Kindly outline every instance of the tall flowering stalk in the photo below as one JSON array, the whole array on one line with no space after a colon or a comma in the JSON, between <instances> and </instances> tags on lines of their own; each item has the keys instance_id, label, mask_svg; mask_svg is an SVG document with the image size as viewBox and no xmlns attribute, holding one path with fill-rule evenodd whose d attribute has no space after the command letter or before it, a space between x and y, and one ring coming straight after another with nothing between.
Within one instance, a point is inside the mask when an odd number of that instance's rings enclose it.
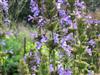
<instances>
[{"instance_id":1,"label":"tall flowering stalk","mask_svg":"<svg viewBox=\"0 0 100 75\"><path fill-rule=\"evenodd\" d=\"M4 0L0 1L0 2L2 6L3 13L4 17L4 23L7 25L11 24L10 23L10 21L8 17L8 10L9 8L8 4L8 0Z\"/></svg>"}]
</instances>

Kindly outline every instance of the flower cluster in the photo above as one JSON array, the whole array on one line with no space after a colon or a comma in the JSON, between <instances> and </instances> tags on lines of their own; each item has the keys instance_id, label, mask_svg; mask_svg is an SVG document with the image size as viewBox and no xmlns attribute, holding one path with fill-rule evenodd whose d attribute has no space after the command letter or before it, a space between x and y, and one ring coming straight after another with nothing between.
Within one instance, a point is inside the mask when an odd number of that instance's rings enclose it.
<instances>
[{"instance_id":1,"label":"flower cluster","mask_svg":"<svg viewBox=\"0 0 100 75\"><path fill-rule=\"evenodd\" d=\"M85 1L76 0L74 6L75 6L75 10L73 11L76 16L76 18L80 18L79 19L84 17L86 13L85 12L86 6L84 2Z\"/></svg>"},{"instance_id":2,"label":"flower cluster","mask_svg":"<svg viewBox=\"0 0 100 75\"><path fill-rule=\"evenodd\" d=\"M44 26L46 24L46 20L42 15L41 17L40 13L41 15L40 10L38 6L37 0L30 0L30 5L31 15L28 16L28 21L32 21L30 22L36 21L38 23L36 24L40 26L38 27Z\"/></svg>"},{"instance_id":3,"label":"flower cluster","mask_svg":"<svg viewBox=\"0 0 100 75\"><path fill-rule=\"evenodd\" d=\"M61 65L63 64L59 64L58 67L58 74L61 75L72 75L72 71L69 69L64 70L63 66Z\"/></svg>"},{"instance_id":4,"label":"flower cluster","mask_svg":"<svg viewBox=\"0 0 100 75\"><path fill-rule=\"evenodd\" d=\"M38 49L38 50L42 47L42 43L48 42L47 41L48 39L45 34L43 35L42 35L40 40L37 42L36 43L37 47L36 45L36 49Z\"/></svg>"},{"instance_id":5,"label":"flower cluster","mask_svg":"<svg viewBox=\"0 0 100 75\"><path fill-rule=\"evenodd\" d=\"M60 22L63 27L65 25L63 24L68 25L72 25L72 22L71 17L68 12L69 11L67 11L61 7L65 5L66 6L68 4L64 4L67 2L64 0L58 0L56 3L56 5L60 19Z\"/></svg>"},{"instance_id":6,"label":"flower cluster","mask_svg":"<svg viewBox=\"0 0 100 75\"><path fill-rule=\"evenodd\" d=\"M100 21L96 20L92 20L92 19L88 14L87 16L85 12L86 6L84 2L85 1L75 0L74 4L75 8L74 10L70 12L71 11L67 9L67 7L69 4L67 0L57 0L56 2L56 6L58 14L58 16L57 17L61 25L58 27L62 29L63 30L54 31L56 30L52 31L54 30L51 31L52 36L50 38L50 45L48 46L54 45L54 46L52 49L51 47L49 47L53 50L49 52L52 53L54 52L51 52L56 50L53 48L59 48L59 46L61 50L62 48L62 53L63 54L58 54L60 59L64 60L62 59L65 54L69 57L67 58L74 57L76 57L76 55L74 55L74 53L77 54L77 52L82 52L85 52L83 51L79 51L82 46L82 48L85 47L86 47L86 52L91 56L92 56L92 52L93 48L95 48L96 43L95 42L93 39L90 39L87 44L86 46L87 38L88 38L85 30L87 30L87 27L86 29L85 25L88 26L88 24L99 24L100 22ZM30 7L32 15L29 15L29 20L35 20L39 26L43 26L46 22L43 16L39 15L41 14L41 12L39 8L36 0L31 0L30 3ZM48 41L47 45L49 42L49 36L47 39L46 35L42 34L42 36L38 38L38 41L36 43L36 48L38 52L44 44L42 44ZM72 75L72 73L71 69L65 69L62 64L58 65L57 72L60 75ZM55 65L50 62L52 64L49 64L50 70L50 72L54 72L55 71L54 69ZM36 63L40 64L40 61L43 61L38 56L36 53L36 61L37 59ZM32 34L33 37L37 37L39 35L34 35ZM52 39L54 44L51 43ZM83 24L80 23L82 20ZM83 27L81 30L80 27ZM74 49L76 50L75 52ZM77 50L75 49L79 49ZM73 59L75 58L71 58ZM82 31L84 32L81 32ZM87 36L84 36L85 35ZM58 45L55 45L56 44ZM55 47L56 46L58 47ZM79 47L81 47L79 48L78 47ZM61 55L61 58L60 56Z\"/></svg>"},{"instance_id":7,"label":"flower cluster","mask_svg":"<svg viewBox=\"0 0 100 75\"><path fill-rule=\"evenodd\" d=\"M8 0L1 0L0 3L2 7L4 18L4 22L7 26L8 25L10 24L10 20L8 18L8 8L9 10L8 4Z\"/></svg>"},{"instance_id":8,"label":"flower cluster","mask_svg":"<svg viewBox=\"0 0 100 75\"><path fill-rule=\"evenodd\" d=\"M88 41L88 45L86 49L86 51L91 57L92 55L92 49L95 48L96 44L96 42L92 39Z\"/></svg>"}]
</instances>

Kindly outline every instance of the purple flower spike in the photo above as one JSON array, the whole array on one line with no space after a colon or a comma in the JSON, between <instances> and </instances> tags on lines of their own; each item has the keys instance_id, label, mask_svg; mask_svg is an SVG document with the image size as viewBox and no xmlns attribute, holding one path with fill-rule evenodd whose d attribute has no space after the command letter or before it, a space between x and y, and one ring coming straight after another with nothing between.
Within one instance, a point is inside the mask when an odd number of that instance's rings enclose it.
<instances>
[{"instance_id":1,"label":"purple flower spike","mask_svg":"<svg viewBox=\"0 0 100 75\"><path fill-rule=\"evenodd\" d=\"M31 14L32 12L34 17L40 16L39 15L40 11L38 7L38 5L35 0L31 0L30 3Z\"/></svg>"},{"instance_id":2,"label":"purple flower spike","mask_svg":"<svg viewBox=\"0 0 100 75\"><path fill-rule=\"evenodd\" d=\"M39 50L42 46L43 45L39 42L36 42L37 45L36 48L37 49Z\"/></svg>"}]
</instances>

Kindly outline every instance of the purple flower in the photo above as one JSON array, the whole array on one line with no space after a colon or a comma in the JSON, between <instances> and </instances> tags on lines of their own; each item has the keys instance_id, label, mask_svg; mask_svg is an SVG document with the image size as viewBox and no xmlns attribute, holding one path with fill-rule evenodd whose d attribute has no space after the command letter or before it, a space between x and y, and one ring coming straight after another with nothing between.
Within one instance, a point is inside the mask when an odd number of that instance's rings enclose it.
<instances>
[{"instance_id":1,"label":"purple flower","mask_svg":"<svg viewBox=\"0 0 100 75\"><path fill-rule=\"evenodd\" d=\"M50 64L50 72L53 72L54 70L53 66L54 65Z\"/></svg>"},{"instance_id":2,"label":"purple flower","mask_svg":"<svg viewBox=\"0 0 100 75\"><path fill-rule=\"evenodd\" d=\"M75 29L79 28L77 27L77 23L74 23L73 26L74 30Z\"/></svg>"},{"instance_id":3,"label":"purple flower","mask_svg":"<svg viewBox=\"0 0 100 75\"><path fill-rule=\"evenodd\" d=\"M92 39L88 41L88 45L92 46L94 48L96 44L96 42Z\"/></svg>"},{"instance_id":4,"label":"purple flower","mask_svg":"<svg viewBox=\"0 0 100 75\"><path fill-rule=\"evenodd\" d=\"M59 37L58 39L59 35L55 33L54 32L54 36L53 40L54 38L54 43L59 43Z\"/></svg>"},{"instance_id":5,"label":"purple flower","mask_svg":"<svg viewBox=\"0 0 100 75\"><path fill-rule=\"evenodd\" d=\"M48 39L47 38L45 35L42 35L41 43L42 42L47 42Z\"/></svg>"},{"instance_id":6,"label":"purple flower","mask_svg":"<svg viewBox=\"0 0 100 75\"><path fill-rule=\"evenodd\" d=\"M43 45L39 42L36 42L36 46L37 44L36 49L38 49L39 50L42 46Z\"/></svg>"},{"instance_id":7,"label":"purple flower","mask_svg":"<svg viewBox=\"0 0 100 75\"><path fill-rule=\"evenodd\" d=\"M27 56L25 54L23 60L24 58L24 62L28 61L27 60Z\"/></svg>"},{"instance_id":8,"label":"purple flower","mask_svg":"<svg viewBox=\"0 0 100 75\"><path fill-rule=\"evenodd\" d=\"M28 17L28 21L34 20L33 19L34 17L30 15Z\"/></svg>"},{"instance_id":9,"label":"purple flower","mask_svg":"<svg viewBox=\"0 0 100 75\"><path fill-rule=\"evenodd\" d=\"M66 37L65 35L65 40L68 41L73 40L73 33L68 34Z\"/></svg>"},{"instance_id":10,"label":"purple flower","mask_svg":"<svg viewBox=\"0 0 100 75\"><path fill-rule=\"evenodd\" d=\"M36 66L32 66L31 69L34 71L36 71L37 66L36 68Z\"/></svg>"},{"instance_id":11,"label":"purple flower","mask_svg":"<svg viewBox=\"0 0 100 75\"><path fill-rule=\"evenodd\" d=\"M4 18L4 24L9 25L10 24L10 20L8 18L8 8L9 10L8 4L8 0L3 0L1 1L0 2L2 7Z\"/></svg>"},{"instance_id":12,"label":"purple flower","mask_svg":"<svg viewBox=\"0 0 100 75\"><path fill-rule=\"evenodd\" d=\"M68 69L69 70L65 70L64 72L64 75L72 75L72 71Z\"/></svg>"},{"instance_id":13,"label":"purple flower","mask_svg":"<svg viewBox=\"0 0 100 75\"><path fill-rule=\"evenodd\" d=\"M75 12L74 10L74 13L78 19L82 18L83 16L82 12L79 10L77 8Z\"/></svg>"},{"instance_id":14,"label":"purple flower","mask_svg":"<svg viewBox=\"0 0 100 75\"><path fill-rule=\"evenodd\" d=\"M31 12L32 12L34 17L35 17L39 16L40 11L38 7L38 5L35 0L31 0L30 2L30 6Z\"/></svg>"},{"instance_id":15,"label":"purple flower","mask_svg":"<svg viewBox=\"0 0 100 75\"><path fill-rule=\"evenodd\" d=\"M75 5L76 6L82 9L84 9L86 7L84 1L82 1L76 0Z\"/></svg>"},{"instance_id":16,"label":"purple flower","mask_svg":"<svg viewBox=\"0 0 100 75\"><path fill-rule=\"evenodd\" d=\"M58 68L58 74L60 75L64 75L64 69L61 63L60 65L59 63Z\"/></svg>"},{"instance_id":17,"label":"purple flower","mask_svg":"<svg viewBox=\"0 0 100 75\"><path fill-rule=\"evenodd\" d=\"M62 20L60 21L63 26L63 24L70 25L72 24L72 21L70 17L68 16L66 16L60 19Z\"/></svg>"},{"instance_id":18,"label":"purple flower","mask_svg":"<svg viewBox=\"0 0 100 75\"><path fill-rule=\"evenodd\" d=\"M71 57L72 47L68 45L67 45L68 46L64 49L69 57L70 55Z\"/></svg>"},{"instance_id":19,"label":"purple flower","mask_svg":"<svg viewBox=\"0 0 100 75\"><path fill-rule=\"evenodd\" d=\"M91 56L92 56L92 49L90 48L86 48L86 52Z\"/></svg>"},{"instance_id":20,"label":"purple flower","mask_svg":"<svg viewBox=\"0 0 100 75\"><path fill-rule=\"evenodd\" d=\"M62 38L61 41L61 47L64 48L68 45L67 44L65 38Z\"/></svg>"},{"instance_id":21,"label":"purple flower","mask_svg":"<svg viewBox=\"0 0 100 75\"><path fill-rule=\"evenodd\" d=\"M86 20L86 23L89 24L94 24L94 21L92 20Z\"/></svg>"},{"instance_id":22,"label":"purple flower","mask_svg":"<svg viewBox=\"0 0 100 75\"><path fill-rule=\"evenodd\" d=\"M40 27L45 25L46 21L42 16L40 16L38 22L38 24Z\"/></svg>"},{"instance_id":23,"label":"purple flower","mask_svg":"<svg viewBox=\"0 0 100 75\"><path fill-rule=\"evenodd\" d=\"M7 26L8 25L12 22L6 17L4 18L4 22Z\"/></svg>"},{"instance_id":24,"label":"purple flower","mask_svg":"<svg viewBox=\"0 0 100 75\"><path fill-rule=\"evenodd\" d=\"M41 60L40 57L40 53L38 52L35 53L35 58L36 64L40 64ZM33 61L34 61L34 60L33 59Z\"/></svg>"},{"instance_id":25,"label":"purple flower","mask_svg":"<svg viewBox=\"0 0 100 75\"><path fill-rule=\"evenodd\" d=\"M86 23L89 24L100 24L100 20L86 20Z\"/></svg>"},{"instance_id":26,"label":"purple flower","mask_svg":"<svg viewBox=\"0 0 100 75\"><path fill-rule=\"evenodd\" d=\"M2 2L2 7L5 12L8 13L8 0L2 0L1 4Z\"/></svg>"},{"instance_id":27,"label":"purple flower","mask_svg":"<svg viewBox=\"0 0 100 75\"><path fill-rule=\"evenodd\" d=\"M58 3L64 3L65 0L57 0Z\"/></svg>"},{"instance_id":28,"label":"purple flower","mask_svg":"<svg viewBox=\"0 0 100 75\"><path fill-rule=\"evenodd\" d=\"M59 16L62 17L66 16L66 14L65 10L58 10Z\"/></svg>"},{"instance_id":29,"label":"purple flower","mask_svg":"<svg viewBox=\"0 0 100 75\"><path fill-rule=\"evenodd\" d=\"M6 31L6 35L10 36L13 35L12 32L8 31L7 33Z\"/></svg>"}]
</instances>

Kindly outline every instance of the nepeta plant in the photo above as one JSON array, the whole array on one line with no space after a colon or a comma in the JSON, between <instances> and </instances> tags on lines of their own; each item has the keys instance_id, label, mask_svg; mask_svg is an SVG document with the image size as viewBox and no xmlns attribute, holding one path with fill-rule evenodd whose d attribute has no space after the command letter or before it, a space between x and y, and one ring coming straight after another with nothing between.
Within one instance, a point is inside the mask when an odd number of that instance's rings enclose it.
<instances>
[{"instance_id":1,"label":"nepeta plant","mask_svg":"<svg viewBox=\"0 0 100 75\"><path fill-rule=\"evenodd\" d=\"M39 36L35 38L34 38L36 42L36 52L37 50L40 54L39 63L39 69L37 70L41 71L44 69L42 67L46 64L42 62L46 61L44 60L48 60L47 62L49 66L50 72L51 75L53 73L54 75L58 74L59 75L72 75L82 74L80 73L86 74L86 72L90 74L90 71L88 70L92 70L91 64L95 63L93 61L93 60L95 52L94 52L96 45L95 37L89 36L88 35L88 29L92 27L92 25L95 26L99 24L100 24L100 21L96 20L93 20L91 16L86 13L86 5L84 1L78 0L72 1L72 3L71 4L69 0L56 0L54 3L55 7L53 7L57 10L55 14L56 15L54 19L50 18L50 17L48 18L45 16L43 14L38 2L40 2L37 0L31 0L30 2L30 6L32 15L29 15L29 22L31 19L31 21L39 26L39 31L37 35ZM44 46L45 46L49 49L49 53L46 55L45 55L41 52L45 49ZM46 6L44 2L46 2L43 0L43 6ZM45 22L49 19L49 23ZM45 56L49 56L49 58L45 58ZM45 7L44 8L47 12L47 8ZM43 69L41 70L40 70L41 68ZM44 73L43 71L42 73ZM88 57L90 58L87 58ZM43 59L44 58L46 59Z\"/></svg>"}]
</instances>

